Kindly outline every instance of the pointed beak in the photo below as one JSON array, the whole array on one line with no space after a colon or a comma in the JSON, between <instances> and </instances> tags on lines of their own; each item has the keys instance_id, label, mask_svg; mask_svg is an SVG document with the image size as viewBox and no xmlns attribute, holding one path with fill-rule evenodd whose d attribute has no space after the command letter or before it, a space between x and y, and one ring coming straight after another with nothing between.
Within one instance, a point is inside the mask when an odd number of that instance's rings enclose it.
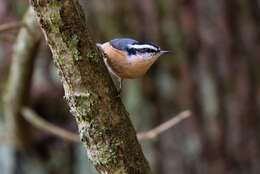
<instances>
[{"instance_id":1,"label":"pointed beak","mask_svg":"<svg viewBox=\"0 0 260 174\"><path fill-rule=\"evenodd\" d=\"M162 54L166 54L171 53L171 51L167 51L161 50L160 53Z\"/></svg>"}]
</instances>

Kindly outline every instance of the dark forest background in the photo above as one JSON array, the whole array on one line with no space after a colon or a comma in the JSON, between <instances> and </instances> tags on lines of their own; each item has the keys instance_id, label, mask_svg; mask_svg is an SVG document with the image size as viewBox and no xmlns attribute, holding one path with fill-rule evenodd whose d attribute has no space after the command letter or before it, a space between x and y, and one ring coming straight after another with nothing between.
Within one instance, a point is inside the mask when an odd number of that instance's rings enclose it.
<instances>
[{"instance_id":1,"label":"dark forest background","mask_svg":"<svg viewBox=\"0 0 260 174\"><path fill-rule=\"evenodd\" d=\"M260 0L112 0L81 0L82 7L85 11L90 32L95 42L103 42L120 37L127 37L142 41L152 41L158 44L163 49L172 50L173 54L161 57L143 78L126 81L123 90L123 101L138 132L148 130L171 118L182 110L189 109L194 113L191 117L162 134L155 140L142 142L144 151L155 174L260 174L260 74ZM30 126L27 135L31 139L29 144L23 143L29 148L17 150L14 155L10 151L10 142L6 136L9 132L6 127L2 104L5 92L14 44L18 29L14 29L0 33L0 174L11 174L14 168L16 174L53 174L57 173L70 174L74 173L81 174L85 173L94 174L95 170L89 165L85 150L78 144L61 139L49 133ZM58 126L76 133L77 129L76 124L63 98L63 89L52 61L51 54L46 42L42 40L36 59L29 103L32 108L46 120ZM24 14L28 7L28 2L24 0L0 0L0 24L21 21Z\"/></svg>"}]
</instances>

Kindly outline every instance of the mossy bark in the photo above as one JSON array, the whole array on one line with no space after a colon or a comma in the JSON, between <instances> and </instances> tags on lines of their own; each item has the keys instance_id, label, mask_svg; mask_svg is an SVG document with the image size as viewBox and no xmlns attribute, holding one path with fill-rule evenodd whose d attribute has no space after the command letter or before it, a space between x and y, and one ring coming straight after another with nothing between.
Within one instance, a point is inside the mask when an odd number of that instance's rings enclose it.
<instances>
[{"instance_id":1,"label":"mossy bark","mask_svg":"<svg viewBox=\"0 0 260 174\"><path fill-rule=\"evenodd\" d=\"M44 34L53 54L53 58L62 80L65 92L65 97L68 102L72 113L77 121L81 140L87 150L89 159L100 173L119 174L151 174L150 169L139 144L136 137L136 133L130 121L126 110L120 99L116 97L117 93L112 81L104 64L102 55L92 41L88 33L84 15L78 3L72 0L30 0L35 11Z\"/></svg>"}]
</instances>

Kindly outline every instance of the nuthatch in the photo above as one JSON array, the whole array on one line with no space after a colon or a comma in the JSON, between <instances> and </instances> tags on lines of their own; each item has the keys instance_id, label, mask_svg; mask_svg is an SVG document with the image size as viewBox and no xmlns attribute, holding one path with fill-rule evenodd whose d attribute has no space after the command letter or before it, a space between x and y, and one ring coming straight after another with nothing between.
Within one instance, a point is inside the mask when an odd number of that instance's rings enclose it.
<instances>
[{"instance_id":1,"label":"nuthatch","mask_svg":"<svg viewBox=\"0 0 260 174\"><path fill-rule=\"evenodd\" d=\"M135 40L127 38L117 38L102 44L98 43L96 45L105 53L106 57L104 61L109 71L117 77L120 83L120 91L121 91L123 79L134 79L139 77L145 74L151 66L157 59L161 55L170 52L161 50L159 46L151 42L139 42Z\"/></svg>"}]
</instances>

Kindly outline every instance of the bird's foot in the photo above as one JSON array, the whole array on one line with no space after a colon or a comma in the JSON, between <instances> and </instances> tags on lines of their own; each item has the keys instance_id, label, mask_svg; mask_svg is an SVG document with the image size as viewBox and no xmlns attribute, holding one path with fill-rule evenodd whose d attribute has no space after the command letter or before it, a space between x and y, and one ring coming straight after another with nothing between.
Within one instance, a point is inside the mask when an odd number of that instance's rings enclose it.
<instances>
[{"instance_id":1,"label":"bird's foot","mask_svg":"<svg viewBox=\"0 0 260 174\"><path fill-rule=\"evenodd\" d=\"M116 94L115 98L121 98L122 90L120 88L117 92L117 96Z\"/></svg>"}]
</instances>

